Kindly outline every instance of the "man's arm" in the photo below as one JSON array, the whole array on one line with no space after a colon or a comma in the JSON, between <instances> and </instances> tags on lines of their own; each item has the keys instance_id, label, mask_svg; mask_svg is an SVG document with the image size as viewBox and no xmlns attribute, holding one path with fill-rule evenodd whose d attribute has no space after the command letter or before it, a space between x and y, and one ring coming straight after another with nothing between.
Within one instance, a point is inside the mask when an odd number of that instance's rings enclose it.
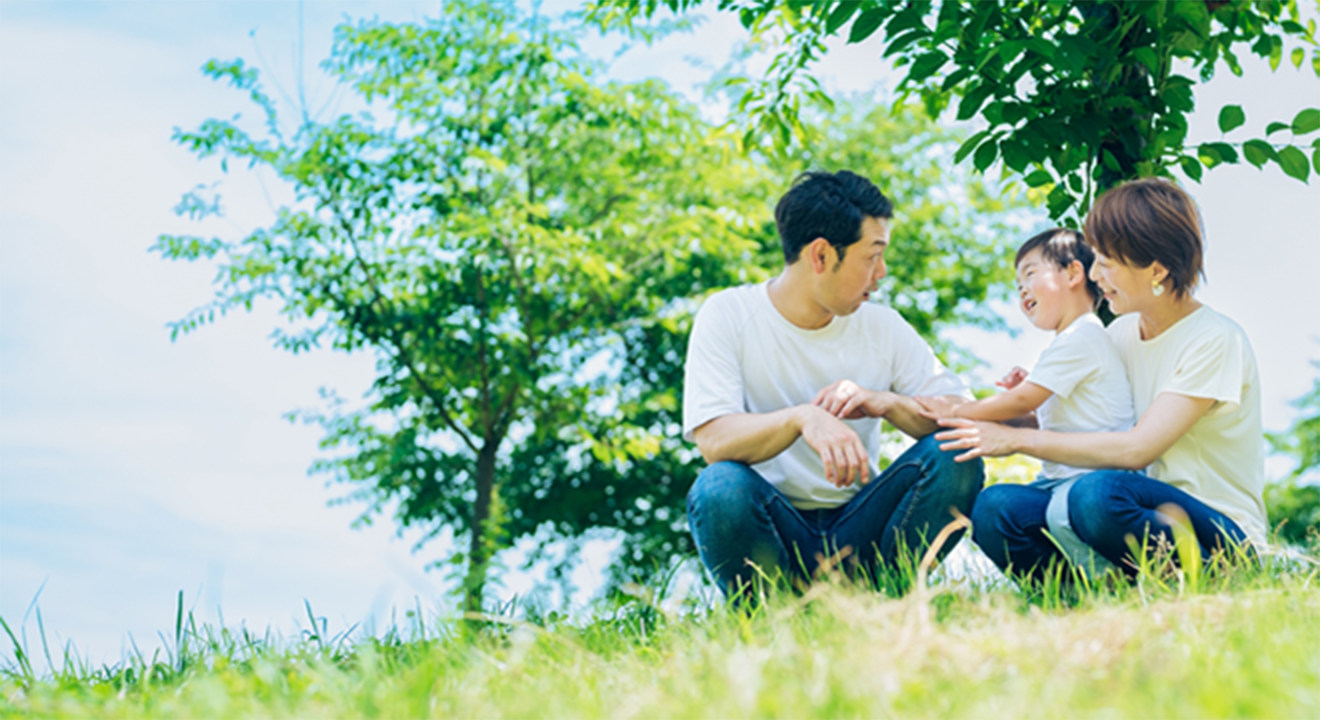
<instances>
[{"instance_id":1,"label":"man's arm","mask_svg":"<svg viewBox=\"0 0 1320 720\"><path fill-rule=\"evenodd\" d=\"M835 417L853 419L864 417L882 418L913 438L919 439L939 429L937 421L922 414L923 409L913 398L888 391L874 391L863 388L849 380L843 380L834 383L821 390L813 400L813 404L823 408ZM942 399L951 404L966 401L959 396L943 396Z\"/></svg>"},{"instance_id":2,"label":"man's arm","mask_svg":"<svg viewBox=\"0 0 1320 720\"><path fill-rule=\"evenodd\" d=\"M838 487L848 487L854 482L866 483L870 481L869 457L862 442L851 428L819 407L806 404L766 413L744 413L723 415L705 423L693 431L698 448L707 462L736 461L751 464L767 460L781 453L801 436L821 457L827 480Z\"/></svg>"}]
</instances>

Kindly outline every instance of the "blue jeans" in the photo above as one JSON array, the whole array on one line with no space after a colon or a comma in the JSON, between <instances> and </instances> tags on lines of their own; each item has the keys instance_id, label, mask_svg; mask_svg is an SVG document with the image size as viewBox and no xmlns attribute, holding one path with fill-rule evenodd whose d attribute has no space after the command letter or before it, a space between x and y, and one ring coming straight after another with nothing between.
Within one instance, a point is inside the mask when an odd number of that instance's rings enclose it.
<instances>
[{"instance_id":1,"label":"blue jeans","mask_svg":"<svg viewBox=\"0 0 1320 720\"><path fill-rule=\"evenodd\" d=\"M1178 488L1135 472L1102 469L1081 476L1068 495L1068 517L1078 538L1130 576L1137 571L1128 542L1128 537L1149 547L1162 541L1173 545L1171 519L1157 509L1168 503L1181 508L1189 519L1204 559L1233 543L1245 547L1246 535L1234 521ZM1064 562L1064 556L1042 531L1046 529L1046 511L1050 498L1050 490L1031 486L1000 484L984 489L972 513L974 541L1003 572L1039 582L1052 562Z\"/></svg>"},{"instance_id":2,"label":"blue jeans","mask_svg":"<svg viewBox=\"0 0 1320 720\"><path fill-rule=\"evenodd\" d=\"M931 435L916 443L843 505L826 509L800 510L751 467L743 463L723 461L708 466L698 476L687 496L687 516L701 559L726 595L733 596L755 583L759 571L769 578L808 579L822 558L830 558L849 547L845 568L874 574L882 565L892 568L899 558L900 547L914 553L923 553L929 541L955 517L950 508L969 515L984 480L982 461L954 463L955 452L942 452ZM942 545L941 555L951 549L961 535L961 530Z\"/></svg>"}]
</instances>

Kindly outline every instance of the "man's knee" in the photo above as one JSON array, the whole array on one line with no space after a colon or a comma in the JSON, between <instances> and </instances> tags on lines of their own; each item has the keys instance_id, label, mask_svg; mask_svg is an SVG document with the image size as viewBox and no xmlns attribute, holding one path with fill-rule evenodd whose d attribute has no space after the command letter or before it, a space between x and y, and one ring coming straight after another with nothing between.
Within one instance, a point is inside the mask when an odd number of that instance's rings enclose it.
<instances>
[{"instance_id":1,"label":"man's knee","mask_svg":"<svg viewBox=\"0 0 1320 720\"><path fill-rule=\"evenodd\" d=\"M939 441L935 439L933 433L918 440L914 448L920 451L926 461L933 480L947 487L965 501L961 508L963 512L970 513L984 484L984 463L979 457L963 462L955 461L959 451L944 451L939 448Z\"/></svg>"},{"instance_id":2,"label":"man's knee","mask_svg":"<svg viewBox=\"0 0 1320 720\"><path fill-rule=\"evenodd\" d=\"M766 481L757 473L744 463L728 461L721 461L708 466L699 473L687 495L687 508L690 516L696 510L718 511L723 510L728 511L740 509L754 503L759 493L758 484L765 485Z\"/></svg>"}]
</instances>

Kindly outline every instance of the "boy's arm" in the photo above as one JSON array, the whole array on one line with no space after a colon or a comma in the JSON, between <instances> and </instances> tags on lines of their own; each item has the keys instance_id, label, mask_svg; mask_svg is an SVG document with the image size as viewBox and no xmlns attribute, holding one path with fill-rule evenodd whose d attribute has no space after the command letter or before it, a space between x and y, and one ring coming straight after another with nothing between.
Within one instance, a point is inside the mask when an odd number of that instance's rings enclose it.
<instances>
[{"instance_id":1,"label":"boy's arm","mask_svg":"<svg viewBox=\"0 0 1320 720\"><path fill-rule=\"evenodd\" d=\"M1011 389L988 398L974 402L954 403L945 398L917 397L916 401L924 409L923 416L934 421L944 418L955 417L977 420L1001 422L1014 421L1032 413L1042 405L1053 395L1051 391L1028 380L1019 384Z\"/></svg>"}]
</instances>

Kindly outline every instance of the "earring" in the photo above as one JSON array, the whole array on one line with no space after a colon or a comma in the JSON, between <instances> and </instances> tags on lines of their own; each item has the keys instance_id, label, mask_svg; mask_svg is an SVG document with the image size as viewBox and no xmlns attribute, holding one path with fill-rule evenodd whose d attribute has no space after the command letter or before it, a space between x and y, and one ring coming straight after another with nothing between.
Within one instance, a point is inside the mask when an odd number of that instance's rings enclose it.
<instances>
[{"instance_id":1,"label":"earring","mask_svg":"<svg viewBox=\"0 0 1320 720\"><path fill-rule=\"evenodd\" d=\"M1157 281L1153 281L1152 285L1152 289L1153 295L1157 297L1161 296L1165 291L1165 287L1161 282Z\"/></svg>"}]
</instances>

